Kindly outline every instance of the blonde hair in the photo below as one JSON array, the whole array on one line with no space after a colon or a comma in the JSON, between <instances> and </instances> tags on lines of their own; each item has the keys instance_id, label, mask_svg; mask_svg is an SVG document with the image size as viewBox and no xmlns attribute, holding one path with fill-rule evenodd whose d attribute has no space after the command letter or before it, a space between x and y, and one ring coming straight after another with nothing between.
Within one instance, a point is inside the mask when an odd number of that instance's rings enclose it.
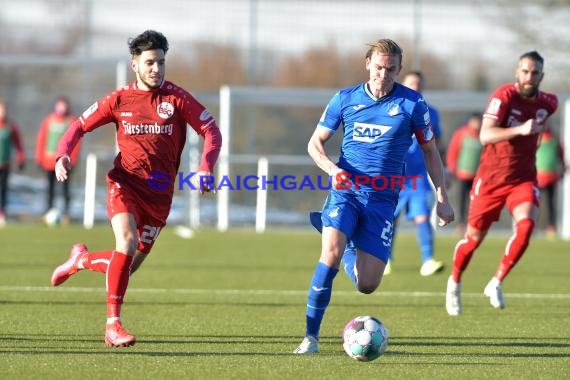
<instances>
[{"instance_id":1,"label":"blonde hair","mask_svg":"<svg viewBox=\"0 0 570 380\"><path fill-rule=\"evenodd\" d=\"M370 47L366 54L365 58L370 59L375 52L387 55L394 55L399 57L399 62L401 66L402 61L403 51L401 47L394 41L390 39L380 39L372 43L366 44Z\"/></svg>"}]
</instances>

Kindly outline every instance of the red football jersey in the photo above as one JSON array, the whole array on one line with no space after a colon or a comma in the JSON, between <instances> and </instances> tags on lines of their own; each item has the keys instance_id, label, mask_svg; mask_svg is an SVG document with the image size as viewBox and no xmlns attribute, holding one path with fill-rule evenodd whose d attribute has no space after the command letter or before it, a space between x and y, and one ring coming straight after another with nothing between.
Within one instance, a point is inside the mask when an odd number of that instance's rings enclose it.
<instances>
[{"instance_id":1,"label":"red football jersey","mask_svg":"<svg viewBox=\"0 0 570 380\"><path fill-rule=\"evenodd\" d=\"M89 132L108 123L116 124L119 153L115 159L113 169L108 173L108 177L119 184L126 184L143 198L158 203L164 202L170 204L181 156L186 140L187 123L200 135L204 135L209 128L217 128L214 118L203 105L196 100L190 93L166 80L160 88L150 91L139 90L135 82L109 94L92 105L80 116L81 128L84 132ZM165 190L155 190L147 183L150 175L158 172L166 174L170 182ZM202 159L201 169L213 171L213 167L205 167ZM219 151L221 146L210 147Z\"/></svg>"},{"instance_id":2,"label":"red football jersey","mask_svg":"<svg viewBox=\"0 0 570 380\"><path fill-rule=\"evenodd\" d=\"M527 181L536 181L536 174L535 159L540 133L526 136L518 136L509 140L501 141L497 143L484 145L477 176L490 183L513 183ZM515 85L511 83L502 86L493 92L483 117L497 120L500 127L507 128L521 124L530 119L535 119L539 122L543 122L556 111L558 103L556 95L540 91L534 99L528 99L521 97Z\"/></svg>"}]
</instances>

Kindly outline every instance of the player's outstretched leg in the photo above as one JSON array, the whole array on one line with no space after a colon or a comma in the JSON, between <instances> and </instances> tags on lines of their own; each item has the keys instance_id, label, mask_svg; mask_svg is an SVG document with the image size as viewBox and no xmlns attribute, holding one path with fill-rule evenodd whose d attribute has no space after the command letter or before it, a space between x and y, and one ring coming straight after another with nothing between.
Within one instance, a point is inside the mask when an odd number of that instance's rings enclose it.
<instances>
[{"instance_id":1,"label":"player's outstretched leg","mask_svg":"<svg viewBox=\"0 0 570 380\"><path fill-rule=\"evenodd\" d=\"M453 257L452 272L447 284L446 299L446 309L449 315L454 316L460 315L462 311L461 302L461 278L462 274L467 267L476 249L480 244L480 242L466 235L464 239L461 240L456 244Z\"/></svg>"},{"instance_id":2,"label":"player's outstretched leg","mask_svg":"<svg viewBox=\"0 0 570 380\"><path fill-rule=\"evenodd\" d=\"M83 244L78 243L73 245L68 260L61 265L56 268L53 273L51 279L51 283L54 287L60 285L65 282L68 278L82 269L80 262L88 253L87 247Z\"/></svg>"},{"instance_id":3,"label":"player's outstretched leg","mask_svg":"<svg viewBox=\"0 0 570 380\"><path fill-rule=\"evenodd\" d=\"M515 225L515 232L508 242L503 256L494 276L484 289L484 295L488 297L491 305L495 308L502 309L506 307L503 295L502 286L502 282L508 274L520 260L527 248L529 244L535 224L534 219L526 218L518 221Z\"/></svg>"},{"instance_id":4,"label":"player's outstretched leg","mask_svg":"<svg viewBox=\"0 0 570 380\"><path fill-rule=\"evenodd\" d=\"M305 337L299 346L292 352L296 354L309 354L318 352L318 340L320 328L324 314L330 302L332 291L332 287L334 278L338 272L338 269L332 268L321 262L318 262L310 285L307 299L306 318L306 330Z\"/></svg>"},{"instance_id":5,"label":"player's outstretched leg","mask_svg":"<svg viewBox=\"0 0 570 380\"><path fill-rule=\"evenodd\" d=\"M349 240L346 247L341 260L341 263L347 275L352 282L356 285L357 280L354 268L355 268L356 256L356 248L351 240ZM322 225L321 212L317 211L311 211L309 214L309 218L312 226L320 233L322 233Z\"/></svg>"},{"instance_id":6,"label":"player's outstretched leg","mask_svg":"<svg viewBox=\"0 0 570 380\"><path fill-rule=\"evenodd\" d=\"M136 337L126 332L122 326L121 319L121 308L128 285L130 274L130 268L134 257L115 251L114 251L110 261L106 275L107 277L107 319L105 339L105 344L109 347L124 347L133 345L136 341Z\"/></svg>"}]
</instances>

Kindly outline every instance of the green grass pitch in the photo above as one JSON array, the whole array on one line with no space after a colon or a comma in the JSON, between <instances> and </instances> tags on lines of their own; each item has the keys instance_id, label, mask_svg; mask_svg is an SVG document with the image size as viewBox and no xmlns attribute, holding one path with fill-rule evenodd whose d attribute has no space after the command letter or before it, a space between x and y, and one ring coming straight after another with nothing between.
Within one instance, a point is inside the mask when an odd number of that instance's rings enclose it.
<instances>
[{"instance_id":1,"label":"green grass pitch","mask_svg":"<svg viewBox=\"0 0 570 380\"><path fill-rule=\"evenodd\" d=\"M320 354L302 357L291 354L304 334L305 296L320 247L320 238L312 230L300 231L279 230L261 234L241 230L224 233L203 230L187 241L174 234L174 228L166 228L141 270L132 276L123 311L124 326L138 337L135 347L108 350L103 343L105 316L105 280L101 274L83 271L58 288L48 286L53 268L67 258L70 245L81 240L92 250L113 249L112 231L105 225L88 231L74 226L53 229L37 226L8 226L0 231L0 379L179 379L401 379L570 379L570 243L535 237L522 260L504 284L507 309L495 311L481 292L495 270L508 235L490 235L475 255L463 280L463 316L453 318L445 314L444 292L456 236L437 235L436 256L446 262L445 273L426 278L419 276L419 255L413 234L400 234L396 240L392 275L386 276L379 290L371 295L357 294L343 272L336 277L333 297L321 330ZM386 353L376 361L361 364L349 358L342 349L341 334L345 322L358 315L374 315L387 326L391 339Z\"/></svg>"}]
</instances>

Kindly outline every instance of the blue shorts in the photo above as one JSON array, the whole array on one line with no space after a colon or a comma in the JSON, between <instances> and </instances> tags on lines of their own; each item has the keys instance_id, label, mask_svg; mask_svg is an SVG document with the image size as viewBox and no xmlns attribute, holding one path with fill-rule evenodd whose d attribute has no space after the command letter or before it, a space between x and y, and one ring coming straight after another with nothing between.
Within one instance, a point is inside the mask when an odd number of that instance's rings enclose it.
<instances>
[{"instance_id":1,"label":"blue shorts","mask_svg":"<svg viewBox=\"0 0 570 380\"><path fill-rule=\"evenodd\" d=\"M402 211L405 211L405 216L407 220L412 220L418 216L424 215L430 217L434 202L434 195L432 190L409 189L411 190L404 190L400 192L399 197L394 216L397 219Z\"/></svg>"},{"instance_id":2,"label":"blue shorts","mask_svg":"<svg viewBox=\"0 0 570 380\"><path fill-rule=\"evenodd\" d=\"M376 193L362 192L347 190L336 190L332 189L329 194L322 211L322 220L323 226L332 227L344 233L354 244L357 248L371 254L386 263L390 257L392 242L395 199L391 200Z\"/></svg>"}]
</instances>

